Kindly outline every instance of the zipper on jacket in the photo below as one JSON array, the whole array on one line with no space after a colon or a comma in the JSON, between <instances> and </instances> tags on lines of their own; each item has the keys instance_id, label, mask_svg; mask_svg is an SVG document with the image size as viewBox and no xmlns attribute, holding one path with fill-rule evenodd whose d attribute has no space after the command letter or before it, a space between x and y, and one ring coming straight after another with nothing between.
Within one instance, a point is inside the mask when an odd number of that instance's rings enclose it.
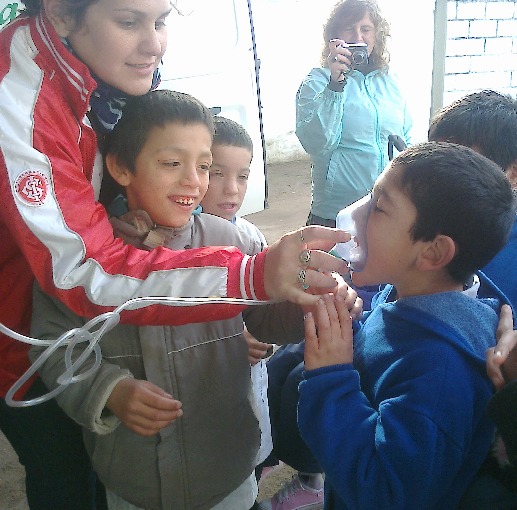
<instances>
[{"instance_id":1,"label":"zipper on jacket","mask_svg":"<svg viewBox=\"0 0 517 510\"><path fill-rule=\"evenodd\" d=\"M378 151L378 160L379 166L377 167L381 170L377 173L379 174L383 170L384 166L384 153L382 149L380 137L380 133L379 112L374 102L371 94L369 88L369 82L371 81L369 75L364 77L364 84L365 90L370 101L374 109L375 113L375 141Z\"/></svg>"}]
</instances>

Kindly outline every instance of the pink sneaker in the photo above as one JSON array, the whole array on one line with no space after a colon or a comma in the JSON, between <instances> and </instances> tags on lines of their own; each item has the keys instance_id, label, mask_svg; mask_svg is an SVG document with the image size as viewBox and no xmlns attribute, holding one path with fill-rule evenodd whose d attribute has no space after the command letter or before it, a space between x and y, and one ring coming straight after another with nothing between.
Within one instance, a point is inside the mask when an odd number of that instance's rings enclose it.
<instances>
[{"instance_id":1,"label":"pink sneaker","mask_svg":"<svg viewBox=\"0 0 517 510\"><path fill-rule=\"evenodd\" d=\"M261 477L259 481L259 487L263 482L263 481L269 477L272 474L278 471L284 467L284 463L280 460L278 465L265 467L262 470Z\"/></svg>"},{"instance_id":2,"label":"pink sneaker","mask_svg":"<svg viewBox=\"0 0 517 510\"><path fill-rule=\"evenodd\" d=\"M296 474L292 480L276 493L272 498L263 501L259 503L259 510L321 510L323 507L323 488L319 490L313 489L303 484Z\"/></svg>"}]
</instances>

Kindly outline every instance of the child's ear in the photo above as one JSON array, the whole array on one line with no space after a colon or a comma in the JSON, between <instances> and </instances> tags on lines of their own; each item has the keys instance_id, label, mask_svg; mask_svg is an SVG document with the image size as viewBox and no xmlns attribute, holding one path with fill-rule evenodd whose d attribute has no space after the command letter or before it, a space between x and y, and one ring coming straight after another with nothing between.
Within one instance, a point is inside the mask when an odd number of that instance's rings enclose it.
<instances>
[{"instance_id":1,"label":"child's ear","mask_svg":"<svg viewBox=\"0 0 517 510\"><path fill-rule=\"evenodd\" d=\"M75 23L72 17L69 15L64 14L62 0L43 0L43 7L46 15L52 24L59 37L66 38L75 27Z\"/></svg>"},{"instance_id":2,"label":"child's ear","mask_svg":"<svg viewBox=\"0 0 517 510\"><path fill-rule=\"evenodd\" d=\"M456 252L456 246L453 240L449 236L441 235L437 235L435 239L425 244L426 245L420 253L417 259L417 268L422 271L432 271L441 269L449 264L453 258Z\"/></svg>"},{"instance_id":3,"label":"child's ear","mask_svg":"<svg viewBox=\"0 0 517 510\"><path fill-rule=\"evenodd\" d=\"M130 184L132 175L126 166L119 164L115 155L113 154L107 154L105 158L105 167L116 182L120 185L124 187L128 186Z\"/></svg>"},{"instance_id":4,"label":"child's ear","mask_svg":"<svg viewBox=\"0 0 517 510\"><path fill-rule=\"evenodd\" d=\"M512 188L516 189L517 187L517 161L515 161L506 169L505 173L512 186Z\"/></svg>"}]
</instances>

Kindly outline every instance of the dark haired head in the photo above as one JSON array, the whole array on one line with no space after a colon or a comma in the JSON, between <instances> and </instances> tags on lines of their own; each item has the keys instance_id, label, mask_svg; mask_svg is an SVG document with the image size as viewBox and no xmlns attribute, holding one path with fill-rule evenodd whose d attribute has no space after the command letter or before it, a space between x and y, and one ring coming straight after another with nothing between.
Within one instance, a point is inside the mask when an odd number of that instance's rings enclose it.
<instances>
[{"instance_id":1,"label":"dark haired head","mask_svg":"<svg viewBox=\"0 0 517 510\"><path fill-rule=\"evenodd\" d=\"M83 20L85 12L90 6L99 0L60 0L62 11L62 15L71 17L76 25L79 26ZM42 5L42 0L24 0L24 4L25 8L23 12L27 15L34 16L40 12Z\"/></svg>"},{"instance_id":2,"label":"dark haired head","mask_svg":"<svg viewBox=\"0 0 517 510\"><path fill-rule=\"evenodd\" d=\"M104 153L115 155L118 163L128 168L131 172L135 173L135 162L145 144L152 129L156 127L162 127L170 123L179 123L184 125L200 123L206 125L212 137L214 132L214 126L211 113L202 103L192 96L187 94L168 90L156 90L141 96L131 97L123 109L122 116L111 133L106 136Z\"/></svg>"},{"instance_id":3,"label":"dark haired head","mask_svg":"<svg viewBox=\"0 0 517 510\"><path fill-rule=\"evenodd\" d=\"M450 105L441 109L432 120L429 128L428 137L430 141L448 141L467 146L474 149L493 161L506 170L517 161L517 101L508 95L501 94L492 90L486 90L470 94L455 101Z\"/></svg>"},{"instance_id":4,"label":"dark haired head","mask_svg":"<svg viewBox=\"0 0 517 510\"><path fill-rule=\"evenodd\" d=\"M329 51L329 41L338 38L343 29L358 22L364 17L366 13L369 13L375 29L375 42L373 50L370 56L370 61L374 69L380 69L387 66L389 62L389 54L387 50L387 39L390 35L390 30L388 22L381 14L377 0L345 0L337 3L334 7L327 21L324 26L323 36L324 42L321 58L321 63L322 67L328 67L327 58Z\"/></svg>"},{"instance_id":5,"label":"dark haired head","mask_svg":"<svg viewBox=\"0 0 517 510\"><path fill-rule=\"evenodd\" d=\"M456 245L456 254L447 267L448 272L455 281L464 282L477 270L485 266L499 251L506 243L515 218L515 203L510 184L498 165L467 147L449 143L428 142L410 147L395 158L391 163L402 169L399 175L399 187L415 206L417 211L416 219L411 231L411 235L414 241L430 241L440 234L450 237Z\"/></svg>"},{"instance_id":6,"label":"dark haired head","mask_svg":"<svg viewBox=\"0 0 517 510\"><path fill-rule=\"evenodd\" d=\"M249 150L252 155L253 153L253 146L252 139L242 125L230 119L224 117L216 116L214 119L215 133L213 139L213 145L226 145L245 148Z\"/></svg>"}]
</instances>

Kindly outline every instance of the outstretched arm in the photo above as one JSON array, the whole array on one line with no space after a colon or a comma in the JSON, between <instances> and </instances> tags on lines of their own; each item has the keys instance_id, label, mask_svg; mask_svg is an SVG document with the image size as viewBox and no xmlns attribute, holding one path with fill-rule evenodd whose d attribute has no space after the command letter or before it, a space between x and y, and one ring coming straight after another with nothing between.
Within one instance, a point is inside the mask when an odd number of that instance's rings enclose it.
<instances>
[{"instance_id":1,"label":"outstretched arm","mask_svg":"<svg viewBox=\"0 0 517 510\"><path fill-rule=\"evenodd\" d=\"M342 135L342 119L345 106L345 100L344 93L330 89L328 71L321 69L314 69L302 82L296 96L296 134L306 152L312 155L320 155L337 147Z\"/></svg>"}]
</instances>

